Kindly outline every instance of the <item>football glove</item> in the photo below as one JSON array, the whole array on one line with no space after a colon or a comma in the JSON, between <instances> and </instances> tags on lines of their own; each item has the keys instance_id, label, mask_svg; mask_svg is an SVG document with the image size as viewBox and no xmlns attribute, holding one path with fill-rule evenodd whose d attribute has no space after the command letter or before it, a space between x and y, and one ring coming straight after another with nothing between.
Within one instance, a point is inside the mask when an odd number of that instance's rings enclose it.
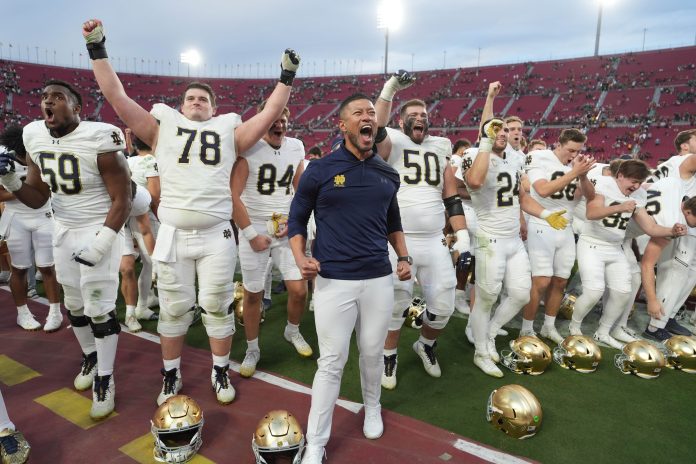
<instances>
[{"instance_id":1,"label":"football glove","mask_svg":"<svg viewBox=\"0 0 696 464\"><path fill-rule=\"evenodd\" d=\"M547 210L543 210L540 216L540 218L545 220L549 225L555 229L560 230L565 229L569 221L563 216L566 212L566 209L552 212Z\"/></svg>"},{"instance_id":2,"label":"football glove","mask_svg":"<svg viewBox=\"0 0 696 464\"><path fill-rule=\"evenodd\" d=\"M461 255L465 253L470 253L470 240L469 235L466 229L462 229L455 232L457 240L452 244L451 249Z\"/></svg>"},{"instance_id":3,"label":"football glove","mask_svg":"<svg viewBox=\"0 0 696 464\"><path fill-rule=\"evenodd\" d=\"M14 151L4 151L0 155L0 184L9 192L13 192L19 190L22 186L22 181L15 171L14 162L17 161Z\"/></svg>"},{"instance_id":4,"label":"football glove","mask_svg":"<svg viewBox=\"0 0 696 464\"><path fill-rule=\"evenodd\" d=\"M380 94L381 99L391 102L396 92L410 87L416 81L416 76L408 71L402 69L399 70L390 77L385 84Z\"/></svg>"},{"instance_id":5,"label":"football glove","mask_svg":"<svg viewBox=\"0 0 696 464\"><path fill-rule=\"evenodd\" d=\"M505 123L502 119L497 118L493 118L488 120L482 125L480 134L479 151L490 152L497 135L503 128Z\"/></svg>"},{"instance_id":6,"label":"football glove","mask_svg":"<svg viewBox=\"0 0 696 464\"><path fill-rule=\"evenodd\" d=\"M281 59L281 70L280 82L288 86L291 86L296 74L297 69L299 68L300 60L300 56L294 50L290 49L286 49Z\"/></svg>"},{"instance_id":7,"label":"football glove","mask_svg":"<svg viewBox=\"0 0 696 464\"><path fill-rule=\"evenodd\" d=\"M473 258L470 252L461 253L458 258L455 266L456 276L458 282L467 282L469 275L473 269Z\"/></svg>"},{"instance_id":8,"label":"football glove","mask_svg":"<svg viewBox=\"0 0 696 464\"><path fill-rule=\"evenodd\" d=\"M82 249L77 253L73 253L72 258L77 262L84 265L92 267L101 261L103 257L109 250L113 242L117 236L117 232L107 226L103 226L99 231L93 241L87 246Z\"/></svg>"},{"instance_id":9,"label":"football glove","mask_svg":"<svg viewBox=\"0 0 696 464\"><path fill-rule=\"evenodd\" d=\"M94 19L85 22L83 25L83 34L90 59L94 60L108 57L105 47L105 38L103 26L100 20Z\"/></svg>"}]
</instances>

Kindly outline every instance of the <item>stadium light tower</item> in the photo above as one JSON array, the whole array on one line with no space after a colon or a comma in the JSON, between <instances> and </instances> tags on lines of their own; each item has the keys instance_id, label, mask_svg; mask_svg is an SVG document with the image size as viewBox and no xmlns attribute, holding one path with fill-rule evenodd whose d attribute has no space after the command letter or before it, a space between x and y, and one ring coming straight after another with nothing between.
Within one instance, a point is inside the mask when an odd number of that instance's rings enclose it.
<instances>
[{"instance_id":1,"label":"stadium light tower","mask_svg":"<svg viewBox=\"0 0 696 464\"><path fill-rule=\"evenodd\" d=\"M192 64L195 67L199 65L201 61L201 56L199 52L194 49L190 50L180 54L180 62L186 64L187 64L187 74L190 78L190 68Z\"/></svg>"},{"instance_id":2,"label":"stadium light tower","mask_svg":"<svg viewBox=\"0 0 696 464\"><path fill-rule=\"evenodd\" d=\"M385 43L384 66L384 74L388 74L388 59L389 37L389 30L396 30L401 24L403 12L400 0L382 0L378 7L377 17L378 21L378 29L385 29Z\"/></svg>"},{"instance_id":3,"label":"stadium light tower","mask_svg":"<svg viewBox=\"0 0 696 464\"><path fill-rule=\"evenodd\" d=\"M595 45L594 56L598 56L600 39L601 27L602 15L604 6L610 6L613 2L613 0L598 0L598 17L597 24Z\"/></svg>"}]
</instances>

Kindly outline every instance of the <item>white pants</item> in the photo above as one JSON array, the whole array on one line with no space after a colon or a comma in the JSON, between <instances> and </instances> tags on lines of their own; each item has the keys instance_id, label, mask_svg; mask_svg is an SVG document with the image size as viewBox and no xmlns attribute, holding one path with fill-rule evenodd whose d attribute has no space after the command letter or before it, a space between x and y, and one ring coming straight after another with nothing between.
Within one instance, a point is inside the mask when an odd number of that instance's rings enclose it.
<instances>
[{"instance_id":1,"label":"white pants","mask_svg":"<svg viewBox=\"0 0 696 464\"><path fill-rule=\"evenodd\" d=\"M550 277L554 276L566 279L569 277L575 261L576 251L574 236L571 228L559 230L554 229L547 224L531 221L528 227L528 250L532 276L539 276Z\"/></svg>"},{"instance_id":2,"label":"white pants","mask_svg":"<svg viewBox=\"0 0 696 464\"><path fill-rule=\"evenodd\" d=\"M696 270L692 267L687 267L685 262L680 259L674 258L658 265L656 280L656 289L657 299L662 305L665 315L659 319L651 318L650 324L661 329L665 327L669 319L674 317L680 308L685 303L696 283Z\"/></svg>"},{"instance_id":3,"label":"white pants","mask_svg":"<svg viewBox=\"0 0 696 464\"><path fill-rule=\"evenodd\" d=\"M614 290L628 294L631 290L631 267L628 259L621 245L588 240L581 236L577 245L578 264L582 282L583 289L595 290L599 292L604 292L605 287Z\"/></svg>"},{"instance_id":4,"label":"white pants","mask_svg":"<svg viewBox=\"0 0 696 464\"><path fill-rule=\"evenodd\" d=\"M359 351L359 364L363 401L366 408L373 408L380 405L381 385L381 375L383 367L383 348L393 305L393 283L391 274L383 277L365 280L340 280L317 277L314 296L315 308L314 312L320 355L312 387L312 398L306 435L309 443L314 446L325 446L330 436L333 412L339 393L343 370L348 357L350 340L354 327Z\"/></svg>"},{"instance_id":5,"label":"white pants","mask_svg":"<svg viewBox=\"0 0 696 464\"><path fill-rule=\"evenodd\" d=\"M9 417L5 403L1 391L0 392L0 430L6 429L15 430L15 426L11 421Z\"/></svg>"},{"instance_id":6,"label":"white pants","mask_svg":"<svg viewBox=\"0 0 696 464\"><path fill-rule=\"evenodd\" d=\"M29 269L35 262L38 267L48 267L54 265L53 249L52 245L54 230L54 224L51 211L47 212L34 214L14 213L11 218L6 237L7 244L13 267L20 269Z\"/></svg>"}]
</instances>

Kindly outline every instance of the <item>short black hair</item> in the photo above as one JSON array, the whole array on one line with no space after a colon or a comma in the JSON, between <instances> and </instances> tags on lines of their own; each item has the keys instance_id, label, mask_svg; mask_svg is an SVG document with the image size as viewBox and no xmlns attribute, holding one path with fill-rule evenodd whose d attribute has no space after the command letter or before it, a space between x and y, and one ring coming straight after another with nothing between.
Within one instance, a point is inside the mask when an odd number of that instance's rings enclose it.
<instances>
[{"instance_id":1,"label":"short black hair","mask_svg":"<svg viewBox=\"0 0 696 464\"><path fill-rule=\"evenodd\" d=\"M322 153L321 149L317 146L315 146L309 149L308 154L312 155L316 155L321 157Z\"/></svg>"},{"instance_id":2,"label":"short black hair","mask_svg":"<svg viewBox=\"0 0 696 464\"><path fill-rule=\"evenodd\" d=\"M339 119L341 116L343 111L348 105L354 101L360 100L364 100L373 101L368 96L362 93L357 93L353 94L348 97L340 104L338 114L339 112Z\"/></svg>"},{"instance_id":3,"label":"short black hair","mask_svg":"<svg viewBox=\"0 0 696 464\"><path fill-rule=\"evenodd\" d=\"M13 151L19 156L23 158L26 156L26 150L23 141L23 128L20 126L15 125L9 126L0 134L0 145L5 146L8 150Z\"/></svg>"},{"instance_id":4,"label":"short black hair","mask_svg":"<svg viewBox=\"0 0 696 464\"><path fill-rule=\"evenodd\" d=\"M70 84L64 81L56 79L50 79L44 83L44 87L51 85L56 85L64 87L68 90L70 94L74 97L77 102L79 106L83 107L83 102L82 97L78 91Z\"/></svg>"},{"instance_id":5,"label":"short black hair","mask_svg":"<svg viewBox=\"0 0 696 464\"><path fill-rule=\"evenodd\" d=\"M469 148L472 146L471 142L467 139L458 139L454 144L452 150L453 153L455 153L462 147Z\"/></svg>"},{"instance_id":6,"label":"short black hair","mask_svg":"<svg viewBox=\"0 0 696 464\"><path fill-rule=\"evenodd\" d=\"M134 137L133 143L137 151L143 150L152 151L151 147L135 135Z\"/></svg>"}]
</instances>

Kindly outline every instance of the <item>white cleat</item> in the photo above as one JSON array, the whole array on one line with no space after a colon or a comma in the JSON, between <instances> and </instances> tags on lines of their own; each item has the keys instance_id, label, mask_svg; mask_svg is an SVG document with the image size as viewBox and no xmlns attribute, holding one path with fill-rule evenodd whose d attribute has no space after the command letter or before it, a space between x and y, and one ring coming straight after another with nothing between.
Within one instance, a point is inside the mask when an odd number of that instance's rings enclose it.
<instances>
[{"instance_id":1,"label":"white cleat","mask_svg":"<svg viewBox=\"0 0 696 464\"><path fill-rule=\"evenodd\" d=\"M465 334L467 339L471 345L474 345L475 344L474 340L473 331L470 325L467 325L465 329Z\"/></svg>"},{"instance_id":2,"label":"white cleat","mask_svg":"<svg viewBox=\"0 0 696 464\"><path fill-rule=\"evenodd\" d=\"M639 340L638 338L633 336L625 327L617 326L610 332L610 336L618 341L622 343L628 343Z\"/></svg>"},{"instance_id":3,"label":"white cleat","mask_svg":"<svg viewBox=\"0 0 696 464\"><path fill-rule=\"evenodd\" d=\"M492 361L496 363L500 362L500 357L497 351L494 338L489 338L487 342L487 348L489 356Z\"/></svg>"},{"instance_id":4,"label":"white cleat","mask_svg":"<svg viewBox=\"0 0 696 464\"><path fill-rule=\"evenodd\" d=\"M454 303L456 311L464 315L469 315L471 311L469 304L466 300L464 291L460 297L459 293L456 298Z\"/></svg>"},{"instance_id":5,"label":"white cleat","mask_svg":"<svg viewBox=\"0 0 696 464\"><path fill-rule=\"evenodd\" d=\"M139 320L158 320L158 314L147 307L143 308L139 307L136 307L135 312L135 317Z\"/></svg>"},{"instance_id":6,"label":"white cleat","mask_svg":"<svg viewBox=\"0 0 696 464\"><path fill-rule=\"evenodd\" d=\"M59 308L56 310L49 310L46 321L44 325L43 330L47 333L55 332L60 329L63 321L63 316Z\"/></svg>"},{"instance_id":7,"label":"white cleat","mask_svg":"<svg viewBox=\"0 0 696 464\"><path fill-rule=\"evenodd\" d=\"M538 338L537 333L533 330L521 330L518 337L527 336Z\"/></svg>"},{"instance_id":8,"label":"white cleat","mask_svg":"<svg viewBox=\"0 0 696 464\"><path fill-rule=\"evenodd\" d=\"M307 445L304 452L302 459L301 464L322 464L322 463L326 457L326 453L324 447L320 446Z\"/></svg>"},{"instance_id":9,"label":"white cleat","mask_svg":"<svg viewBox=\"0 0 696 464\"><path fill-rule=\"evenodd\" d=\"M507 336L508 334L509 333L505 330L501 328L497 330L496 335L497 336Z\"/></svg>"},{"instance_id":10,"label":"white cleat","mask_svg":"<svg viewBox=\"0 0 696 464\"><path fill-rule=\"evenodd\" d=\"M97 372L97 355L96 351L87 355L83 354L83 358L80 371L74 380L74 388L79 391L84 391L92 388L94 379Z\"/></svg>"},{"instance_id":11,"label":"white cleat","mask_svg":"<svg viewBox=\"0 0 696 464\"><path fill-rule=\"evenodd\" d=\"M115 383L112 375L106 375L104 376L95 376L93 387L93 400L90 412L90 417L95 420L100 420L106 418L114 410L115 404Z\"/></svg>"},{"instance_id":12,"label":"white cleat","mask_svg":"<svg viewBox=\"0 0 696 464\"><path fill-rule=\"evenodd\" d=\"M311 357L313 353L312 347L308 344L299 331L292 334L285 330L284 336L285 340L292 344L296 350L299 355L303 357Z\"/></svg>"},{"instance_id":13,"label":"white cleat","mask_svg":"<svg viewBox=\"0 0 696 464\"><path fill-rule=\"evenodd\" d=\"M397 382L396 374L398 361L397 358L397 353L392 355L384 355L384 367L381 378L381 383L382 387L388 390L392 390L396 388Z\"/></svg>"},{"instance_id":14,"label":"white cleat","mask_svg":"<svg viewBox=\"0 0 696 464\"><path fill-rule=\"evenodd\" d=\"M434 350L438 342L434 342L432 346L427 345L417 340L413 345L414 350L422 360L423 366L427 373L431 376L437 378L441 377L441 370Z\"/></svg>"},{"instance_id":15,"label":"white cleat","mask_svg":"<svg viewBox=\"0 0 696 464\"><path fill-rule=\"evenodd\" d=\"M142 330L142 326L141 325L134 314L129 314L131 315L127 315L125 320L125 324L130 332L134 333L138 332Z\"/></svg>"},{"instance_id":16,"label":"white cleat","mask_svg":"<svg viewBox=\"0 0 696 464\"><path fill-rule=\"evenodd\" d=\"M183 386L182 378L179 369L174 368L167 371L164 369L160 370L163 376L163 387L157 399L158 406L165 402L168 399L173 396L177 395Z\"/></svg>"},{"instance_id":17,"label":"white cleat","mask_svg":"<svg viewBox=\"0 0 696 464\"><path fill-rule=\"evenodd\" d=\"M558 345L562 343L564 339L557 330L555 326L551 326L543 325L540 334L543 337L551 340Z\"/></svg>"},{"instance_id":18,"label":"white cleat","mask_svg":"<svg viewBox=\"0 0 696 464\"><path fill-rule=\"evenodd\" d=\"M622 350L625 345L608 334L604 334L596 332L595 333L592 338L597 342L618 350Z\"/></svg>"},{"instance_id":19,"label":"white cleat","mask_svg":"<svg viewBox=\"0 0 696 464\"><path fill-rule=\"evenodd\" d=\"M503 372L497 367L488 354L481 354L475 353L474 360L474 364L486 374L493 377L499 378L503 378Z\"/></svg>"},{"instance_id":20,"label":"white cleat","mask_svg":"<svg viewBox=\"0 0 696 464\"><path fill-rule=\"evenodd\" d=\"M581 331L581 325L578 323L573 322L575 321L571 321L568 327L570 335L578 336L582 336L583 334Z\"/></svg>"},{"instance_id":21,"label":"white cleat","mask_svg":"<svg viewBox=\"0 0 696 464\"><path fill-rule=\"evenodd\" d=\"M257 363L260 359L260 351L256 350L247 350L245 357L240 367L240 371L239 372L242 377L247 378L251 377L255 372Z\"/></svg>"},{"instance_id":22,"label":"white cleat","mask_svg":"<svg viewBox=\"0 0 696 464\"><path fill-rule=\"evenodd\" d=\"M382 436L384 429L381 414L381 407L377 407L375 408L365 408L365 415L363 429L364 436L368 439L377 439Z\"/></svg>"},{"instance_id":23,"label":"white cleat","mask_svg":"<svg viewBox=\"0 0 696 464\"><path fill-rule=\"evenodd\" d=\"M18 310L17 320L17 324L23 329L29 331L36 331L41 329L41 324L37 321L32 313L27 308L22 310Z\"/></svg>"},{"instance_id":24,"label":"white cleat","mask_svg":"<svg viewBox=\"0 0 696 464\"><path fill-rule=\"evenodd\" d=\"M216 395L217 401L221 404L225 405L230 403L235 399L236 393L235 389L230 383L228 373L229 366L213 366L211 377L212 387Z\"/></svg>"}]
</instances>

